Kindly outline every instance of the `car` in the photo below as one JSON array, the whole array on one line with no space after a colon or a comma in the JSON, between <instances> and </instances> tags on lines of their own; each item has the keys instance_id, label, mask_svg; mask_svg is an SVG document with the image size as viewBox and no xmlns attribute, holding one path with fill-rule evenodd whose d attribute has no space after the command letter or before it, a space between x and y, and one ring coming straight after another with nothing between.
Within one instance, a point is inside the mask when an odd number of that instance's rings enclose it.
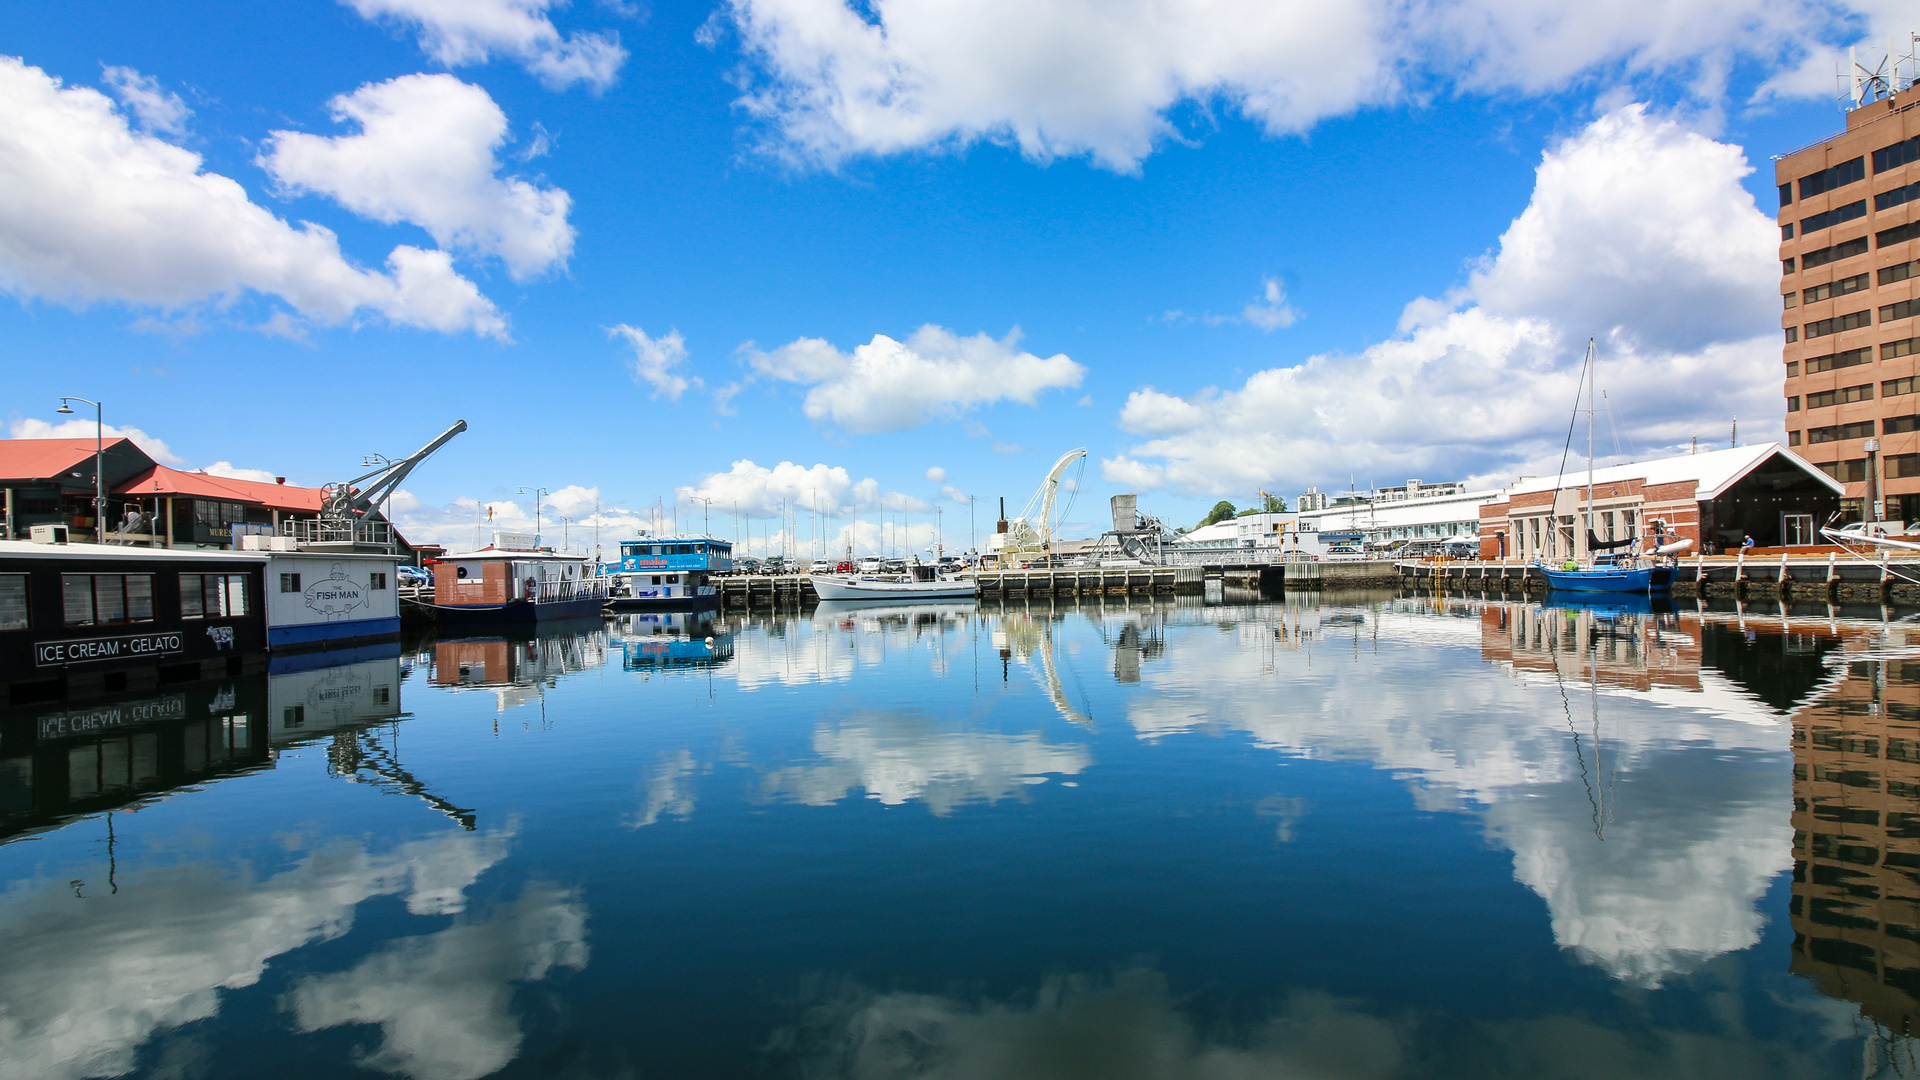
<instances>
[{"instance_id":1,"label":"car","mask_svg":"<svg viewBox=\"0 0 1920 1080\"><path fill-rule=\"evenodd\" d=\"M397 566L396 575L396 584L403 586L431 586L433 582L433 575L424 568L407 565Z\"/></svg>"},{"instance_id":2,"label":"car","mask_svg":"<svg viewBox=\"0 0 1920 1080\"><path fill-rule=\"evenodd\" d=\"M822 559L816 559L811 562L809 566L808 572L814 574L827 574L833 572L833 565L830 561Z\"/></svg>"},{"instance_id":3,"label":"car","mask_svg":"<svg viewBox=\"0 0 1920 1080\"><path fill-rule=\"evenodd\" d=\"M856 564L849 560L841 560L835 564L833 573L853 573L856 569Z\"/></svg>"},{"instance_id":4,"label":"car","mask_svg":"<svg viewBox=\"0 0 1920 1080\"><path fill-rule=\"evenodd\" d=\"M864 574L879 573L884 569L883 560L871 557L861 559L859 563L859 572Z\"/></svg>"},{"instance_id":5,"label":"car","mask_svg":"<svg viewBox=\"0 0 1920 1080\"><path fill-rule=\"evenodd\" d=\"M1337 545L1328 549L1326 556L1326 561L1364 561L1368 555L1359 547L1350 545Z\"/></svg>"},{"instance_id":6,"label":"car","mask_svg":"<svg viewBox=\"0 0 1920 1080\"><path fill-rule=\"evenodd\" d=\"M745 574L755 574L761 572L762 568L761 560L749 557L743 557L733 560L733 568L736 573Z\"/></svg>"},{"instance_id":7,"label":"car","mask_svg":"<svg viewBox=\"0 0 1920 1080\"><path fill-rule=\"evenodd\" d=\"M907 565L905 560L901 559L889 559L884 561L883 570L887 573L905 573Z\"/></svg>"}]
</instances>

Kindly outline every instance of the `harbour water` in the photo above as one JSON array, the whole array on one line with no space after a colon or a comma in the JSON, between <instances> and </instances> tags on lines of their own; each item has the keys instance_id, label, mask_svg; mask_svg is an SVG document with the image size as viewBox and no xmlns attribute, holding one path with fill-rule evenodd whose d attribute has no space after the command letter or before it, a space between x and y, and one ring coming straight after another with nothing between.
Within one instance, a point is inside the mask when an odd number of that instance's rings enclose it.
<instances>
[{"instance_id":1,"label":"harbour water","mask_svg":"<svg viewBox=\"0 0 1920 1080\"><path fill-rule=\"evenodd\" d=\"M344 666L271 673L74 712L15 710L0 738L0 1074L9 1077L1203 1077L1841 1077L1915 1075L1909 1032L1920 982L1920 624L1882 621L1880 608L1593 608L1378 594L1221 603L1219 596L682 615L646 613L509 635L417 640Z\"/></svg>"}]
</instances>

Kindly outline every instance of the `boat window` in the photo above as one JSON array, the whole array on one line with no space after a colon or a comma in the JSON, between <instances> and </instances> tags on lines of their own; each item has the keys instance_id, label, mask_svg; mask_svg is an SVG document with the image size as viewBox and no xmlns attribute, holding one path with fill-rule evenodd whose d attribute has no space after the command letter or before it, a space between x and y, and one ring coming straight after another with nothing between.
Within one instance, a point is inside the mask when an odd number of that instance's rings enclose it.
<instances>
[{"instance_id":1,"label":"boat window","mask_svg":"<svg viewBox=\"0 0 1920 1080\"><path fill-rule=\"evenodd\" d=\"M103 625L149 621L153 619L153 578L151 574L62 574L65 623L69 626Z\"/></svg>"},{"instance_id":2,"label":"boat window","mask_svg":"<svg viewBox=\"0 0 1920 1080\"><path fill-rule=\"evenodd\" d=\"M27 586L27 574L0 574L0 630L19 630L29 628L29 614Z\"/></svg>"},{"instance_id":3,"label":"boat window","mask_svg":"<svg viewBox=\"0 0 1920 1080\"><path fill-rule=\"evenodd\" d=\"M180 574L181 614L183 618L196 618L248 615L247 574Z\"/></svg>"}]
</instances>

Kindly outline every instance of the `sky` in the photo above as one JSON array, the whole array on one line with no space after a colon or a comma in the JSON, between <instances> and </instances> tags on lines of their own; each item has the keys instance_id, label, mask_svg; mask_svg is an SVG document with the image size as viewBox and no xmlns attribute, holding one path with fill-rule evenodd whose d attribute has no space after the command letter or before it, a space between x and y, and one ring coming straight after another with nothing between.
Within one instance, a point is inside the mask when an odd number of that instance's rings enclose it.
<instances>
[{"instance_id":1,"label":"sky","mask_svg":"<svg viewBox=\"0 0 1920 1080\"><path fill-rule=\"evenodd\" d=\"M1189 526L1215 502L1424 479L1496 486L1558 465L1588 338L1598 345L1602 449L1612 461L1779 437L1783 422L1773 158L1841 129L1834 70L1850 44L1875 59L1920 24L1895 3L1667 0L1573 7L1536 0L1323 4L1294 0L764 0L652 5L614 0L349 0L5 4L0 22L0 435L93 435L94 420L55 415L61 394L103 401L105 422L174 466L312 485L356 477L366 455L406 456L460 418L470 427L411 475L392 509L411 539L469 546L488 523L606 547L640 529L708 529L754 550L962 548L991 529L1001 497L1018 514L1056 457L1080 447L1063 533L1099 532L1110 494L1139 492L1143 511Z\"/></svg>"}]
</instances>

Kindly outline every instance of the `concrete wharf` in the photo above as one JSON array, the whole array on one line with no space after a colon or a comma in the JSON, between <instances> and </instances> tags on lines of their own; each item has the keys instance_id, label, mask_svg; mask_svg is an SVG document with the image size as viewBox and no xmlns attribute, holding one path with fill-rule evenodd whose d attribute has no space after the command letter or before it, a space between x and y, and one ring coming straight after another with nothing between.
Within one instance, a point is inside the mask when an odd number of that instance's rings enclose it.
<instances>
[{"instance_id":1,"label":"concrete wharf","mask_svg":"<svg viewBox=\"0 0 1920 1080\"><path fill-rule=\"evenodd\" d=\"M1199 592L1204 588L1205 571L1199 567L1099 567L979 571L974 574L977 595L983 598L992 597L1046 595L1110 595Z\"/></svg>"},{"instance_id":2,"label":"concrete wharf","mask_svg":"<svg viewBox=\"0 0 1920 1080\"><path fill-rule=\"evenodd\" d=\"M1871 560L1829 552L1804 556L1770 553L1758 556L1696 556L1677 565L1671 593L1678 597L1772 597L1792 599L1848 599L1920 604L1920 560L1883 558ZM1402 584L1441 591L1472 590L1530 593L1547 591L1547 584L1536 567L1515 562L1436 561L1394 564Z\"/></svg>"},{"instance_id":3,"label":"concrete wharf","mask_svg":"<svg viewBox=\"0 0 1920 1080\"><path fill-rule=\"evenodd\" d=\"M717 587L723 607L745 607L816 602L818 598L809 576L804 574L785 575L732 575L710 578L711 583Z\"/></svg>"}]
</instances>

